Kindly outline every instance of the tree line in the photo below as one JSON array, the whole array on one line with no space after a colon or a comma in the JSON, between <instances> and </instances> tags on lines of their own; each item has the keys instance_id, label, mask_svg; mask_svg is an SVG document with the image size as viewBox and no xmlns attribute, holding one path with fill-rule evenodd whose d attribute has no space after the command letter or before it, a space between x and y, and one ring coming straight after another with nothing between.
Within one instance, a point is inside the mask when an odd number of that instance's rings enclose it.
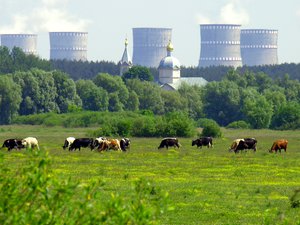
<instances>
[{"instance_id":1,"label":"tree line","mask_svg":"<svg viewBox=\"0 0 300 225\"><path fill-rule=\"evenodd\" d=\"M151 71L143 67L133 67L123 78L106 73L98 73L89 79L84 79L84 73L80 79L74 79L68 74L59 70L52 70L51 63L31 55L29 57L16 48L10 52L4 47L0 47L0 66L1 70L0 83L0 124L9 124L17 116L22 116L52 112L61 114L65 113L83 111L115 112L130 111L137 112L146 110L156 115L162 115L173 112L181 112L195 121L204 118L215 120L220 126L245 126L257 129L264 128L287 129L296 129L300 127L300 81L287 74L272 79L268 74L262 72L254 72L250 70L245 70L226 68L226 74L218 81L211 81L205 87L191 86L184 84L176 91L165 91L156 83L152 80ZM5 69L3 59L13 63ZM75 61L69 64L76 64Z\"/></svg>"}]
</instances>

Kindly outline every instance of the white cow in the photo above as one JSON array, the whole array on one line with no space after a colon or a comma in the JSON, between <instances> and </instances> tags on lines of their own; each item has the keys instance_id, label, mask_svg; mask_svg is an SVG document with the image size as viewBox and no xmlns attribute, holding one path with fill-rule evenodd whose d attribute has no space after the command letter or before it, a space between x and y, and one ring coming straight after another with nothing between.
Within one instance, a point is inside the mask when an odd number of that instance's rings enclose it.
<instances>
[{"instance_id":1,"label":"white cow","mask_svg":"<svg viewBox=\"0 0 300 225\"><path fill-rule=\"evenodd\" d=\"M66 137L63 147L64 150L69 147L70 147L73 142L74 142L75 138L76 137L68 137L67 139Z\"/></svg>"},{"instance_id":2,"label":"white cow","mask_svg":"<svg viewBox=\"0 0 300 225\"><path fill-rule=\"evenodd\" d=\"M25 148L29 148L31 149L36 147L39 151L39 149L38 140L34 137L28 137L24 139L22 139L22 144Z\"/></svg>"}]
</instances>

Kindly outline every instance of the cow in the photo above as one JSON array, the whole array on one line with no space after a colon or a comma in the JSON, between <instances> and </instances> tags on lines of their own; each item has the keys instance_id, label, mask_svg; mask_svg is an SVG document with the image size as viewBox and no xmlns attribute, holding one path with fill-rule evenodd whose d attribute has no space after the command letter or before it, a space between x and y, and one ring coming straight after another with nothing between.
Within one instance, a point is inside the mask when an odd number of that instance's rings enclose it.
<instances>
[{"instance_id":1,"label":"cow","mask_svg":"<svg viewBox=\"0 0 300 225\"><path fill-rule=\"evenodd\" d=\"M238 139L234 140L229 150L230 151L234 151L236 153L241 150L249 149L253 149L255 153L256 149L257 141L255 138L245 138L243 139Z\"/></svg>"},{"instance_id":2,"label":"cow","mask_svg":"<svg viewBox=\"0 0 300 225\"><path fill-rule=\"evenodd\" d=\"M272 146L270 150L269 151L270 153L275 151L277 154L278 149L281 154L281 149L283 149L286 153L288 142L288 141L284 139L282 139L274 141Z\"/></svg>"},{"instance_id":3,"label":"cow","mask_svg":"<svg viewBox=\"0 0 300 225\"><path fill-rule=\"evenodd\" d=\"M25 147L22 144L22 140L20 139L8 139L6 140L5 140L2 146L2 148L7 147L8 151L11 151L13 149L20 149Z\"/></svg>"},{"instance_id":4,"label":"cow","mask_svg":"<svg viewBox=\"0 0 300 225\"><path fill-rule=\"evenodd\" d=\"M97 148L99 148L100 144L103 140L107 140L107 138L103 137L97 137L99 138L95 138L95 140L94 140L92 145L92 149Z\"/></svg>"},{"instance_id":5,"label":"cow","mask_svg":"<svg viewBox=\"0 0 300 225\"><path fill-rule=\"evenodd\" d=\"M62 147L63 147L63 151L64 150L69 147L70 147L73 142L74 142L75 138L76 137L69 137L65 139L64 144Z\"/></svg>"},{"instance_id":6,"label":"cow","mask_svg":"<svg viewBox=\"0 0 300 225\"><path fill-rule=\"evenodd\" d=\"M195 140L192 140L192 146L197 145L197 148L200 148L198 147L202 148L202 146L207 146L209 149L209 147L213 147L213 145L212 138L210 137L202 137Z\"/></svg>"},{"instance_id":7,"label":"cow","mask_svg":"<svg viewBox=\"0 0 300 225\"><path fill-rule=\"evenodd\" d=\"M162 140L159 146L158 145L158 149L160 149L166 147L168 150L168 147L172 147L172 145L175 149L175 147L180 148L181 145L180 144L177 138L166 138L162 139Z\"/></svg>"},{"instance_id":8,"label":"cow","mask_svg":"<svg viewBox=\"0 0 300 225\"><path fill-rule=\"evenodd\" d=\"M104 151L107 150L105 151L112 149L117 151L121 151L120 142L118 139L109 139L107 140L102 140L99 145L98 150L98 151L102 152L100 151Z\"/></svg>"},{"instance_id":9,"label":"cow","mask_svg":"<svg viewBox=\"0 0 300 225\"><path fill-rule=\"evenodd\" d=\"M122 151L127 151L128 148L130 148L130 143L131 143L129 138L122 138L120 141L120 146Z\"/></svg>"},{"instance_id":10,"label":"cow","mask_svg":"<svg viewBox=\"0 0 300 225\"><path fill-rule=\"evenodd\" d=\"M34 137L26 137L28 138L24 138L22 141L22 145L26 148L33 149L33 148L37 148L39 151L39 147L38 140Z\"/></svg>"},{"instance_id":11,"label":"cow","mask_svg":"<svg viewBox=\"0 0 300 225\"><path fill-rule=\"evenodd\" d=\"M69 150L70 151L74 151L72 150L76 151L76 149L79 149L80 152L81 147L88 148L86 147L90 147L92 151L93 147L92 148L93 144L93 138L76 138L72 144L70 145Z\"/></svg>"}]
</instances>

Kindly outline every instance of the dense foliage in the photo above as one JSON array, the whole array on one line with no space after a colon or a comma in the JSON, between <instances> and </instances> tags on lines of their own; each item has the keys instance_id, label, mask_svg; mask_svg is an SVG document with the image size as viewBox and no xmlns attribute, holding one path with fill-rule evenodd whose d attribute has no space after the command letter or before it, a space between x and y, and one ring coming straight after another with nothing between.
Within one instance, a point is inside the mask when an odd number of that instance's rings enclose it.
<instances>
[{"instance_id":1,"label":"dense foliage","mask_svg":"<svg viewBox=\"0 0 300 225\"><path fill-rule=\"evenodd\" d=\"M32 68L38 68L47 71L51 70L51 65L49 61L41 59L37 56L33 55L26 55L20 48L14 47L11 51L5 46L0 46L0 74L5 74L12 73L18 71L27 71L31 69Z\"/></svg>"},{"instance_id":2,"label":"dense foliage","mask_svg":"<svg viewBox=\"0 0 300 225\"><path fill-rule=\"evenodd\" d=\"M91 136L124 136L147 137L179 136L182 137L190 137L194 135L194 121L189 118L186 114L179 112L174 112L168 113L164 116L155 115L150 111L142 111L138 113L130 112L98 112L87 111L83 112L77 112L65 114L48 113L44 114L37 114L25 116L19 116L14 119L13 123L20 124L40 125L51 126L78 127L100 127L88 134Z\"/></svg>"},{"instance_id":3,"label":"dense foliage","mask_svg":"<svg viewBox=\"0 0 300 225\"><path fill-rule=\"evenodd\" d=\"M249 68L239 68L235 70L227 67L215 67L203 69L197 69L197 74L191 69L183 68L181 72L190 71L191 76L196 75L200 72L208 74L210 70L220 74L224 72L220 81L211 81L205 87L191 86L184 84L176 91L171 92L161 89L159 85L152 81L152 69L138 66L131 68L123 79L119 76L113 76L114 73L100 73L96 71L105 70L104 65L109 65L103 62L103 69L97 68L102 63L83 62L53 61L52 65L60 65L67 68L79 66L81 75L75 78L76 82L65 73L58 70L51 70L41 69L44 61L37 58L34 64L30 61L33 56L27 56L16 47L11 53L4 47L0 52L3 62L16 59L15 68L10 70L10 74L3 69L4 75L0 75L0 106L1 124L9 124L15 116L35 114L51 112L60 113L74 112L84 110L110 112L135 111L145 110L150 111L156 115L162 115L174 112L179 112L187 115L196 122L199 118L208 118L214 120L222 127L236 121L244 121L252 128L296 129L300 128L299 114L300 92L300 82L296 79L290 79L298 76L296 72L290 76L285 74L271 76L261 71L268 67L264 67L258 72L254 72ZM288 66L283 64L284 70L280 70L278 66L278 72L287 70ZM219 80L216 77L207 80ZM292 68L299 66L291 64ZM32 68L35 64L39 68ZM86 73L91 74L86 77ZM91 79L81 79L87 77ZM273 71L269 68L268 72Z\"/></svg>"}]
</instances>

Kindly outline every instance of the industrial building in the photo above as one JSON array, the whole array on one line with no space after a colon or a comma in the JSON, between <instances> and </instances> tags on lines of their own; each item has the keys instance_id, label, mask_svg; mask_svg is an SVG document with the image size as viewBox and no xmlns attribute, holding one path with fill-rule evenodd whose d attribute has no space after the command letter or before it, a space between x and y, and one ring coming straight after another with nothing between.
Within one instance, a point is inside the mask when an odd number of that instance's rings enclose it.
<instances>
[{"instance_id":1,"label":"industrial building","mask_svg":"<svg viewBox=\"0 0 300 225\"><path fill-rule=\"evenodd\" d=\"M264 29L241 29L241 51L242 61L243 65L251 66L266 65L271 65L278 64L277 45L278 34L278 30Z\"/></svg>"},{"instance_id":2,"label":"industrial building","mask_svg":"<svg viewBox=\"0 0 300 225\"><path fill-rule=\"evenodd\" d=\"M60 60L81 61L86 61L87 59L87 51L88 37L88 33L86 32L49 32L50 44L50 59L53 60Z\"/></svg>"},{"instance_id":3,"label":"industrial building","mask_svg":"<svg viewBox=\"0 0 300 225\"><path fill-rule=\"evenodd\" d=\"M11 50L15 47L17 47L21 48L24 53L27 54L32 54L36 55L37 53L37 35L35 34L2 34L1 37L1 44L2 46L6 46L9 50Z\"/></svg>"},{"instance_id":4,"label":"industrial building","mask_svg":"<svg viewBox=\"0 0 300 225\"><path fill-rule=\"evenodd\" d=\"M172 38L172 28L133 28L133 65L137 65L157 68L159 65L161 59L165 56L166 52L166 48L169 42Z\"/></svg>"},{"instance_id":5,"label":"industrial building","mask_svg":"<svg viewBox=\"0 0 300 225\"><path fill-rule=\"evenodd\" d=\"M220 66L218 65L237 67L242 66L242 61L240 47L240 37L241 25L235 24L200 24L200 35L201 39L200 44L201 46L199 63L199 67Z\"/></svg>"}]
</instances>

